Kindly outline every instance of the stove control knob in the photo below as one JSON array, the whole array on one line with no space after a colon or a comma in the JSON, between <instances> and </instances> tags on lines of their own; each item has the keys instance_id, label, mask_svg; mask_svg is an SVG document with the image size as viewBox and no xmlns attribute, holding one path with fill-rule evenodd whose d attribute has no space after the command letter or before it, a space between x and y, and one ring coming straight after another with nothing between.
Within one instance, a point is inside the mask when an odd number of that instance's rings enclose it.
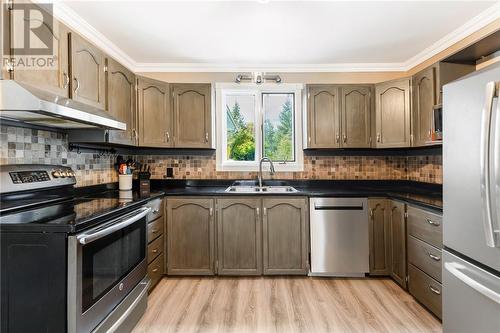
<instances>
[{"instance_id":1,"label":"stove control knob","mask_svg":"<svg viewBox=\"0 0 500 333\"><path fill-rule=\"evenodd\" d=\"M75 177L75 173L71 170L68 170L67 172L67 176L70 177Z\"/></svg>"},{"instance_id":2,"label":"stove control knob","mask_svg":"<svg viewBox=\"0 0 500 333\"><path fill-rule=\"evenodd\" d=\"M62 170L56 170L52 171L52 176L55 178L62 178L66 177L66 173Z\"/></svg>"}]
</instances>

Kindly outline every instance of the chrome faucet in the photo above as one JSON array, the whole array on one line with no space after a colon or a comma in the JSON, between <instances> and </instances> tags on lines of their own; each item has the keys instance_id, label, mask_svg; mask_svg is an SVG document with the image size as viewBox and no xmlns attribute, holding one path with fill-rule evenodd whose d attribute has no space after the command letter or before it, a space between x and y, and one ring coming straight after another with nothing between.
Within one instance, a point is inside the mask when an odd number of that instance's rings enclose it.
<instances>
[{"instance_id":1,"label":"chrome faucet","mask_svg":"<svg viewBox=\"0 0 500 333\"><path fill-rule=\"evenodd\" d=\"M272 176L275 172L274 166L272 160L267 157L264 157L260 159L259 165L259 169L258 178L259 188L262 188L262 163L265 162L269 162L270 164L270 173Z\"/></svg>"}]
</instances>

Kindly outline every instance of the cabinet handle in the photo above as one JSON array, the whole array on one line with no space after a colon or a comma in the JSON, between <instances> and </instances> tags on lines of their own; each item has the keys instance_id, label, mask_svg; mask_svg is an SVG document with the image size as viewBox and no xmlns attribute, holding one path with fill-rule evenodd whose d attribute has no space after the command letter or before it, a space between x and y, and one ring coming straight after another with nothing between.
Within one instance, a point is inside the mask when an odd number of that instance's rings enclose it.
<instances>
[{"instance_id":1,"label":"cabinet handle","mask_svg":"<svg viewBox=\"0 0 500 333\"><path fill-rule=\"evenodd\" d=\"M205 137L205 143L208 143L209 141L209 136L208 132L206 132Z\"/></svg>"},{"instance_id":2,"label":"cabinet handle","mask_svg":"<svg viewBox=\"0 0 500 333\"><path fill-rule=\"evenodd\" d=\"M258 208L256 208L256 214L258 218L260 215L260 209Z\"/></svg>"},{"instance_id":3,"label":"cabinet handle","mask_svg":"<svg viewBox=\"0 0 500 333\"><path fill-rule=\"evenodd\" d=\"M157 253L158 251L158 249L154 249L153 248L152 253Z\"/></svg>"},{"instance_id":4,"label":"cabinet handle","mask_svg":"<svg viewBox=\"0 0 500 333\"><path fill-rule=\"evenodd\" d=\"M441 292L435 288L429 285L430 292L431 291L434 293L438 295L441 295Z\"/></svg>"},{"instance_id":5,"label":"cabinet handle","mask_svg":"<svg viewBox=\"0 0 500 333\"><path fill-rule=\"evenodd\" d=\"M166 137L167 143L170 142L170 136L168 130L166 133Z\"/></svg>"},{"instance_id":6,"label":"cabinet handle","mask_svg":"<svg viewBox=\"0 0 500 333\"><path fill-rule=\"evenodd\" d=\"M158 268L156 268L151 271L154 273L158 271Z\"/></svg>"},{"instance_id":7,"label":"cabinet handle","mask_svg":"<svg viewBox=\"0 0 500 333\"><path fill-rule=\"evenodd\" d=\"M80 88L80 84L77 78L75 76L74 80L76 84L76 86L74 90L74 93L77 93L78 89Z\"/></svg>"},{"instance_id":8,"label":"cabinet handle","mask_svg":"<svg viewBox=\"0 0 500 333\"><path fill-rule=\"evenodd\" d=\"M336 136L336 142L339 143L340 141L340 136L338 133Z\"/></svg>"},{"instance_id":9,"label":"cabinet handle","mask_svg":"<svg viewBox=\"0 0 500 333\"><path fill-rule=\"evenodd\" d=\"M152 229L152 233L155 234L160 230L158 229Z\"/></svg>"},{"instance_id":10,"label":"cabinet handle","mask_svg":"<svg viewBox=\"0 0 500 333\"><path fill-rule=\"evenodd\" d=\"M374 210L372 209L370 209L369 214L370 218L373 219L374 215Z\"/></svg>"},{"instance_id":11,"label":"cabinet handle","mask_svg":"<svg viewBox=\"0 0 500 333\"><path fill-rule=\"evenodd\" d=\"M155 208L157 209L155 209L151 212L154 214L158 214L159 213L159 209Z\"/></svg>"},{"instance_id":12,"label":"cabinet handle","mask_svg":"<svg viewBox=\"0 0 500 333\"><path fill-rule=\"evenodd\" d=\"M344 133L343 138L343 142L346 143L347 141L347 137Z\"/></svg>"},{"instance_id":13,"label":"cabinet handle","mask_svg":"<svg viewBox=\"0 0 500 333\"><path fill-rule=\"evenodd\" d=\"M428 139L431 139L431 131L429 128L428 135Z\"/></svg>"},{"instance_id":14,"label":"cabinet handle","mask_svg":"<svg viewBox=\"0 0 500 333\"><path fill-rule=\"evenodd\" d=\"M426 221L431 225L435 226L439 226L441 224L437 222L435 222L427 218Z\"/></svg>"},{"instance_id":15,"label":"cabinet handle","mask_svg":"<svg viewBox=\"0 0 500 333\"><path fill-rule=\"evenodd\" d=\"M377 133L376 140L376 141L380 143L381 141L381 137L380 133Z\"/></svg>"},{"instance_id":16,"label":"cabinet handle","mask_svg":"<svg viewBox=\"0 0 500 333\"><path fill-rule=\"evenodd\" d=\"M308 142L311 143L311 137L309 135L308 140Z\"/></svg>"},{"instance_id":17,"label":"cabinet handle","mask_svg":"<svg viewBox=\"0 0 500 333\"><path fill-rule=\"evenodd\" d=\"M213 216L213 208L209 208L209 215L212 216Z\"/></svg>"},{"instance_id":18,"label":"cabinet handle","mask_svg":"<svg viewBox=\"0 0 500 333\"><path fill-rule=\"evenodd\" d=\"M438 256L434 255L430 253L428 253L428 256L432 259L436 261L440 261L442 259Z\"/></svg>"},{"instance_id":19,"label":"cabinet handle","mask_svg":"<svg viewBox=\"0 0 500 333\"><path fill-rule=\"evenodd\" d=\"M265 206L263 209L263 215L266 216L267 216L267 209Z\"/></svg>"},{"instance_id":20,"label":"cabinet handle","mask_svg":"<svg viewBox=\"0 0 500 333\"><path fill-rule=\"evenodd\" d=\"M63 72L63 78L64 80L63 85L63 89L67 89L69 84L69 77L67 73L65 72Z\"/></svg>"}]
</instances>

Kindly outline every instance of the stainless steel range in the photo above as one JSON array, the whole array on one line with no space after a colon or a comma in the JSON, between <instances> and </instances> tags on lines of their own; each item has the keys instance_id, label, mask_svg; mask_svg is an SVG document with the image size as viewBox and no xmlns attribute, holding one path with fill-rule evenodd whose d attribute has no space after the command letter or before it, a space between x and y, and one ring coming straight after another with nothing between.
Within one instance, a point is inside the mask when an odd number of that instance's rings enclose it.
<instances>
[{"instance_id":1,"label":"stainless steel range","mask_svg":"<svg viewBox=\"0 0 500 333\"><path fill-rule=\"evenodd\" d=\"M146 217L151 208L98 195L94 197L75 198L74 191L75 178L72 170L66 167L46 165L13 165L0 167L0 203L1 283L1 332L87 332L130 331L145 311L147 303L147 288L150 280L146 277L147 265Z\"/></svg>"}]
</instances>

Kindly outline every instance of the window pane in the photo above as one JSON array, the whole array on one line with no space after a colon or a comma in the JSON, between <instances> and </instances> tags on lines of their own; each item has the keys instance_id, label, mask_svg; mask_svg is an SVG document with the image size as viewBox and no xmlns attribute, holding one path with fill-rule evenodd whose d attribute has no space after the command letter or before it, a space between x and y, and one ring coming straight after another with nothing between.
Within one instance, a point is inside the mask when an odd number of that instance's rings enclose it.
<instances>
[{"instance_id":1,"label":"window pane","mask_svg":"<svg viewBox=\"0 0 500 333\"><path fill-rule=\"evenodd\" d=\"M264 124L264 155L275 161L295 161L294 132L294 93L263 93L263 100Z\"/></svg>"},{"instance_id":2,"label":"window pane","mask_svg":"<svg viewBox=\"0 0 500 333\"><path fill-rule=\"evenodd\" d=\"M240 161L255 161L255 95L234 94L230 94L226 96L226 103L225 107L227 126L227 160Z\"/></svg>"}]
</instances>

